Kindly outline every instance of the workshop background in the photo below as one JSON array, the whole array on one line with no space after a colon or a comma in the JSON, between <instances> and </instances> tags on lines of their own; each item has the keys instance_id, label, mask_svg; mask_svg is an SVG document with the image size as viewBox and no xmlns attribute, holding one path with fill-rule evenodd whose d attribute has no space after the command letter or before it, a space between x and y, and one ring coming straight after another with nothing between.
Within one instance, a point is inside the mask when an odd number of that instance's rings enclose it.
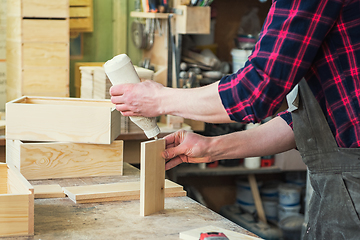
<instances>
[{"instance_id":1,"label":"workshop background","mask_svg":"<svg viewBox=\"0 0 360 240\"><path fill-rule=\"evenodd\" d=\"M0 162L7 162L5 140L5 103L24 96L65 97L91 99L109 99L108 89L111 85L101 66L108 60L119 54L126 53L137 68L140 78L152 79L166 86L181 88L195 88L215 82L223 76L237 71L246 61L258 37L262 24L271 5L271 0L234 0L194 1L179 0L169 1L163 0L156 4L152 1L128 0L68 0L55 1L64 6L48 11L42 11L42 4L35 4L42 1L18 0L0 0L0 138ZM228 159L209 164L183 164L165 173L167 178L183 186L188 196L208 208L264 239L300 239L300 234L304 225L304 215L306 203L306 167L301 160L299 153L294 150L272 156L260 156L250 159ZM183 128L208 136L217 136L258 126L238 123L224 124L212 124L169 116L162 116L157 119L170 132ZM124 140L123 153L123 161L140 169L140 143L145 140L142 131L127 118L121 115L120 139ZM17 16L20 6L25 15L27 7L39 16ZM254 195L252 183L255 183L259 198ZM262 219L259 213L259 203L266 219ZM36 24L40 21L46 21L45 28ZM280 110L288 108L285 102Z\"/></svg>"}]
</instances>

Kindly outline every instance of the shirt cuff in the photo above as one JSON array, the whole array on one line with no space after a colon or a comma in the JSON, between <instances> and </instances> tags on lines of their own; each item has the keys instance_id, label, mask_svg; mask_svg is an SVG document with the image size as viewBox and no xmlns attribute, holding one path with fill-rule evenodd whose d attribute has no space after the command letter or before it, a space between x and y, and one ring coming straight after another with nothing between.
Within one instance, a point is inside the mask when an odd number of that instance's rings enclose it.
<instances>
[{"instance_id":1,"label":"shirt cuff","mask_svg":"<svg viewBox=\"0 0 360 240\"><path fill-rule=\"evenodd\" d=\"M290 112L286 110L285 111L278 113L277 116L279 116L286 121L286 122L291 128L292 130L293 128L293 123L292 119L291 112Z\"/></svg>"}]
</instances>

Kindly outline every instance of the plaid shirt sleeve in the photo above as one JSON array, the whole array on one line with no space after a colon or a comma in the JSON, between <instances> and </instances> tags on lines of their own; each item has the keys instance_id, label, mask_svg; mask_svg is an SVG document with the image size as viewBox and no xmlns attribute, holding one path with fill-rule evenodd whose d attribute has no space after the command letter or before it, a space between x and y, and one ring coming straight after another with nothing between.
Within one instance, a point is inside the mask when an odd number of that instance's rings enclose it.
<instances>
[{"instance_id":1,"label":"plaid shirt sleeve","mask_svg":"<svg viewBox=\"0 0 360 240\"><path fill-rule=\"evenodd\" d=\"M308 71L322 43L338 18L340 10L342 6L342 1L338 0L274 0L263 26L259 40L244 67L233 74L222 78L219 84L218 90L224 107L232 120L243 122L258 122L267 117L272 115L277 111L286 95L301 79ZM282 117L291 125L290 114L284 114Z\"/></svg>"}]
</instances>

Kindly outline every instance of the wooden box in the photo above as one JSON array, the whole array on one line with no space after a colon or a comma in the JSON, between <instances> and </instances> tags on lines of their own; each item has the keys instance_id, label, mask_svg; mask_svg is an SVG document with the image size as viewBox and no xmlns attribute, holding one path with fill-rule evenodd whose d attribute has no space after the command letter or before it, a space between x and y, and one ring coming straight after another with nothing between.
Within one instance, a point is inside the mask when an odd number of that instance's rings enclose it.
<instances>
[{"instance_id":1,"label":"wooden box","mask_svg":"<svg viewBox=\"0 0 360 240\"><path fill-rule=\"evenodd\" d=\"M6 159L8 165L16 167L25 178L29 180L40 179L66 178L77 177L90 177L99 176L122 175L123 171L123 140L118 140L109 145L101 144L86 144L59 142L25 142L18 140L6 140Z\"/></svg>"},{"instance_id":2,"label":"wooden box","mask_svg":"<svg viewBox=\"0 0 360 240\"><path fill-rule=\"evenodd\" d=\"M14 140L37 141L55 141L81 143L109 144L120 135L120 119L121 113L117 111L110 100L95 100L71 98L33 97L24 96L18 99L11 101L6 104L6 118L7 122L6 131L6 138Z\"/></svg>"},{"instance_id":3,"label":"wooden box","mask_svg":"<svg viewBox=\"0 0 360 240\"><path fill-rule=\"evenodd\" d=\"M93 30L93 5L92 0L70 0L70 31L73 32L92 32Z\"/></svg>"},{"instance_id":4,"label":"wooden box","mask_svg":"<svg viewBox=\"0 0 360 240\"><path fill-rule=\"evenodd\" d=\"M6 41L7 47L7 102L26 95L65 97L69 97L69 18L69 7L68 0L51 1L43 0L9 0L7 22L7 37Z\"/></svg>"},{"instance_id":5,"label":"wooden box","mask_svg":"<svg viewBox=\"0 0 360 240\"><path fill-rule=\"evenodd\" d=\"M176 7L176 8L182 11L182 15L176 15L176 32L182 34L210 34L210 30L211 10L209 6L205 7L191 7L180 5Z\"/></svg>"},{"instance_id":6,"label":"wooden box","mask_svg":"<svg viewBox=\"0 0 360 240\"><path fill-rule=\"evenodd\" d=\"M11 236L34 235L34 189L24 177L20 174L18 170L4 163L0 163L0 237Z\"/></svg>"}]
</instances>

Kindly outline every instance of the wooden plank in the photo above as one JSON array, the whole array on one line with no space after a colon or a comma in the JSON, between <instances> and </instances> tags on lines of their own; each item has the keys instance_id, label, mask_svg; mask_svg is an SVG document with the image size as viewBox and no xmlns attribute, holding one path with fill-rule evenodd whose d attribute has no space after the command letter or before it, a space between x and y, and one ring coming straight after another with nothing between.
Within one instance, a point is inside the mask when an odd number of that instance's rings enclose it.
<instances>
[{"instance_id":1,"label":"wooden plank","mask_svg":"<svg viewBox=\"0 0 360 240\"><path fill-rule=\"evenodd\" d=\"M69 20L67 19L52 20L40 19L22 19L22 42L62 42L69 43Z\"/></svg>"},{"instance_id":2,"label":"wooden plank","mask_svg":"<svg viewBox=\"0 0 360 240\"><path fill-rule=\"evenodd\" d=\"M202 227L183 232L180 232L179 237L180 239L189 240L197 240L200 238L200 234L202 233L211 232L221 232L225 234L229 240L258 240L261 238L254 237L236 232L222 228L215 226L204 226L206 227Z\"/></svg>"},{"instance_id":3,"label":"wooden plank","mask_svg":"<svg viewBox=\"0 0 360 240\"><path fill-rule=\"evenodd\" d=\"M69 0L59 0L55 1L41 0L21 0L22 6L22 16L24 17L45 18L68 18L69 16Z\"/></svg>"},{"instance_id":4,"label":"wooden plank","mask_svg":"<svg viewBox=\"0 0 360 240\"><path fill-rule=\"evenodd\" d=\"M6 194L8 192L7 183L7 177L8 179L7 172L7 165L4 163L0 163L0 194Z\"/></svg>"},{"instance_id":5,"label":"wooden plank","mask_svg":"<svg viewBox=\"0 0 360 240\"><path fill-rule=\"evenodd\" d=\"M40 198L64 198L65 196L65 192L64 194L63 190L59 184L54 184L52 185L34 185L34 197L35 199Z\"/></svg>"},{"instance_id":6,"label":"wooden plank","mask_svg":"<svg viewBox=\"0 0 360 240\"><path fill-rule=\"evenodd\" d=\"M69 3L70 6L86 6L91 4L92 2L92 0L70 0Z\"/></svg>"},{"instance_id":7,"label":"wooden plank","mask_svg":"<svg viewBox=\"0 0 360 240\"><path fill-rule=\"evenodd\" d=\"M68 68L69 60L69 44L67 43L35 42L27 42L22 44L23 60L23 68L34 67L38 67L42 68L47 67L59 67Z\"/></svg>"},{"instance_id":8,"label":"wooden plank","mask_svg":"<svg viewBox=\"0 0 360 240\"><path fill-rule=\"evenodd\" d=\"M22 22L20 17L18 17L8 16L6 20L6 38L7 40L16 41L21 41L21 24Z\"/></svg>"},{"instance_id":9,"label":"wooden plank","mask_svg":"<svg viewBox=\"0 0 360 240\"><path fill-rule=\"evenodd\" d=\"M59 141L80 143L109 144L120 134L120 119L121 113L116 110L110 100L90 100L71 98L37 97L23 97L7 103L6 106L6 117L7 121L6 134L7 139L20 139L26 141Z\"/></svg>"},{"instance_id":10,"label":"wooden plank","mask_svg":"<svg viewBox=\"0 0 360 240\"><path fill-rule=\"evenodd\" d=\"M86 144L53 142L43 143L25 143L18 140L6 140L7 148L7 162L11 165L17 165L21 173L29 180L40 179L61 178L84 177L102 176L119 175L123 175L123 140L118 140L109 145L101 144Z\"/></svg>"},{"instance_id":11,"label":"wooden plank","mask_svg":"<svg viewBox=\"0 0 360 240\"><path fill-rule=\"evenodd\" d=\"M126 182L106 184L89 185L83 186L68 187L64 187L63 189L65 193L70 199L76 203L90 203L94 202L117 201L121 201L136 200L140 199L140 181L134 182ZM186 196L186 192L184 191L182 186L175 183L169 180L165 180L165 197L171 197Z\"/></svg>"},{"instance_id":12,"label":"wooden plank","mask_svg":"<svg viewBox=\"0 0 360 240\"><path fill-rule=\"evenodd\" d=\"M265 214L259 192L257 183L254 174L248 174L248 179L253 197L254 199L256 210L260 221L267 223L266 217Z\"/></svg>"},{"instance_id":13,"label":"wooden plank","mask_svg":"<svg viewBox=\"0 0 360 240\"><path fill-rule=\"evenodd\" d=\"M140 216L146 216L162 210L164 209L164 201L165 167L165 159L161 156L161 152L165 149L165 139L161 139L152 141L142 142L141 145L140 186Z\"/></svg>"},{"instance_id":14,"label":"wooden plank","mask_svg":"<svg viewBox=\"0 0 360 240\"><path fill-rule=\"evenodd\" d=\"M22 95L35 96L61 97L69 97L69 69L64 67L63 68L57 67L55 68L47 68L39 70L38 68L27 68L22 71L23 76L22 87ZM41 74L38 72L41 71Z\"/></svg>"}]
</instances>

